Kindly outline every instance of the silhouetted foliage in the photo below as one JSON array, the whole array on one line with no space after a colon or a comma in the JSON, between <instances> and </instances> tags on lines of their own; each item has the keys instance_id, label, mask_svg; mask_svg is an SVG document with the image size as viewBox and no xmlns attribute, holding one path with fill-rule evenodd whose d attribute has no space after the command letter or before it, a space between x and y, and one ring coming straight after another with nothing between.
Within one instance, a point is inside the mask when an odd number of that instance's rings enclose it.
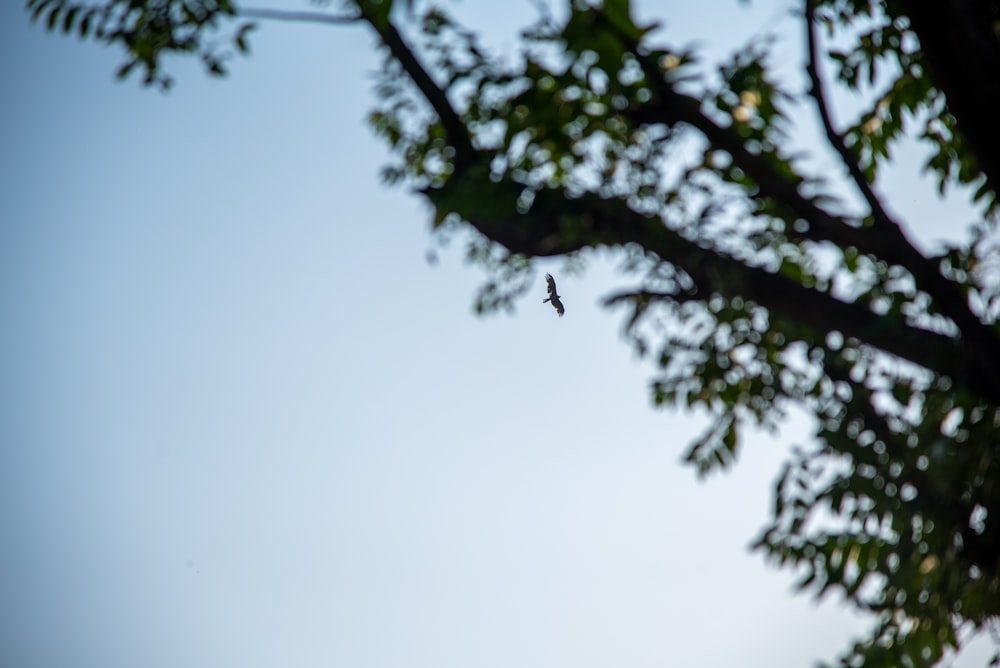
<instances>
[{"instance_id":1,"label":"silhouetted foliage","mask_svg":"<svg viewBox=\"0 0 1000 668\"><path fill-rule=\"evenodd\" d=\"M712 416L710 429L688 449L687 460L703 474L733 463L745 428L777 426L791 405L815 416L815 438L787 462L776 484L772 519L754 545L769 558L802 574L801 587L818 594L836 590L876 619L873 635L845 651L845 666L929 666L1000 616L1000 263L994 237L1000 169L1000 3L981 0L941 3L912 0L806 0L798 14L805 45L808 90L792 90L774 76L768 39L750 43L714 71L699 65L695 51L668 47L655 37L654 25L636 21L628 0L574 1L525 30L520 53L494 55L443 10L414 1L394 9L390 0L343 2L343 13L242 10L227 0L110 0L94 5L67 0L27 0L29 12L47 26L125 48L121 77L141 66L145 84L169 85L162 59L172 53L197 54L212 74L224 73L220 31L232 27L230 52L247 50L248 19L282 18L366 25L378 34L385 59L370 123L397 157L383 176L413 186L433 207L437 233L470 227L477 231L468 253L491 273L479 306L500 309L525 290L535 257L578 256L598 247L621 249L625 270L639 285L610 296L606 304L625 308L630 339L658 365L651 387L655 404L701 408ZM905 226L873 187L902 140L923 141L940 193L971 197L981 219L967 229L967 240L928 256L909 241ZM844 174L814 173L796 156L789 118L818 112L823 139ZM854 94L866 107L847 128L834 127L827 88Z\"/></svg>"}]
</instances>

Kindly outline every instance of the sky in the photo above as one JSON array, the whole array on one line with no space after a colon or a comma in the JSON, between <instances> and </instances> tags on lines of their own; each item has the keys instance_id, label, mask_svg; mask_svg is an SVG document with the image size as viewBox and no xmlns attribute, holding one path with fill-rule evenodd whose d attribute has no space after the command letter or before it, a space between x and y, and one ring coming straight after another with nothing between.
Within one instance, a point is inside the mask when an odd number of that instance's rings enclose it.
<instances>
[{"instance_id":1,"label":"sky","mask_svg":"<svg viewBox=\"0 0 1000 668\"><path fill-rule=\"evenodd\" d=\"M32 28L17 0L0 7L0 459L0 665L21 668L331 668L551 668L748 665L805 666L836 656L868 624L832 596L821 604L792 592L793 574L776 570L747 548L768 517L772 483L790 443L806 440L808 423L795 415L779 436L754 435L732 471L701 480L679 461L687 443L706 426L702 416L652 409L647 392L652 368L636 358L621 335L621 316L598 305L618 286L613 258L596 258L585 275L561 274L557 260L539 266L556 274L567 311L561 319L545 303L543 278L512 315L475 316L471 302L483 275L453 247L427 262L429 210L403 188L386 189L377 176L388 155L363 122L373 103L374 41L363 28L269 23L253 34L251 58L235 61L228 79L209 80L193 62L171 62L178 83L168 95L114 78L118 52ZM706 52L723 54L756 30L785 25L787 2L710 1L696 3L645 2L639 16L667 19L663 39L684 44L700 36ZM928 183L904 172L883 182L927 248L951 235L969 211L937 201ZM534 15L531 2L450 5L503 50ZM983 665L991 648L974 645L954 665ZM305 0L278 0L267 6L310 9ZM797 33L779 48L798 49Z\"/></svg>"}]
</instances>

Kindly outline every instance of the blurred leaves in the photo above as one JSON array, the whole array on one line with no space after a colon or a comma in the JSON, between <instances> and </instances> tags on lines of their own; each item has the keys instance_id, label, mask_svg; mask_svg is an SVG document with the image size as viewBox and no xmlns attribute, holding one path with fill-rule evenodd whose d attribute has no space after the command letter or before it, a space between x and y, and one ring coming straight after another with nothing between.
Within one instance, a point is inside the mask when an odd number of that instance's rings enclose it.
<instances>
[{"instance_id":1,"label":"blurred leaves","mask_svg":"<svg viewBox=\"0 0 1000 668\"><path fill-rule=\"evenodd\" d=\"M879 165L889 162L891 147L905 137L914 136L924 141L930 152L924 168L933 174L942 196L949 184L975 187L971 195L988 216L997 214L997 195L985 182L957 127L955 118L948 110L944 95L928 75L917 37L910 28L906 15L890 15L872 5L834 0L820 3L818 21L827 27L828 32L848 37L848 47L830 49L829 56L836 67L836 77L849 90L856 92L877 88L881 91L845 134L848 143L870 181L874 181ZM914 134L906 132L907 122L923 128Z\"/></svg>"},{"instance_id":2,"label":"blurred leaves","mask_svg":"<svg viewBox=\"0 0 1000 668\"><path fill-rule=\"evenodd\" d=\"M609 297L607 304L625 311L628 337L659 369L651 384L654 404L707 412L710 425L683 456L702 475L734 465L745 428L777 430L790 407L804 409L818 420L814 444L790 460L776 485L774 517L754 545L776 563L801 573L800 588L822 596L835 591L877 619L873 634L850 648L842 659L846 665L931 666L962 642L963 629L981 629L1000 612L1000 541L981 518L1000 514L998 404L956 376L935 371L933 345L922 355L901 352L880 331L927 337L938 331L965 341L934 294L943 294L937 281L953 280L978 318L990 317L992 346L998 346L996 298L982 265L990 223L971 243L942 257L942 275L936 277L900 258L921 257L900 238L869 228L865 215L849 216L829 193L828 176L804 173L788 150L787 110L812 100L782 88L772 75L768 38L741 48L711 76L697 73L697 54L648 43L651 29L636 22L628 3L573 3L561 24L546 16L525 33L525 48L517 60L493 58L472 34L435 7L425 15L426 50L480 155L477 167L458 165L446 150L454 138L433 122L413 123L415 110L426 108L401 71L387 70L387 97L372 123L404 160L391 174L418 187L434 206L436 226L468 223L485 237L471 257L492 275L476 308L509 307L498 295L520 294L531 257L608 244L621 247L624 272L639 277L641 286ZM837 80L850 91L881 87L870 109L844 132L845 143L870 184L892 157L892 147L919 121L933 150L927 166L941 184L978 184L976 198L989 216L995 197L966 150L941 94L922 68L919 49L903 18L885 16L881 7L863 2L822 2L818 20L850 44L829 54ZM821 295L830 294L875 317L862 327L819 314L806 316L750 284L759 269ZM618 235L644 216L653 216L674 236L675 244L657 244L646 231ZM679 113L666 85L692 91L699 107ZM614 202L635 214L610 218L610 228L601 227L601 209ZM497 264L500 243L518 251L513 265Z\"/></svg>"},{"instance_id":3,"label":"blurred leaves","mask_svg":"<svg viewBox=\"0 0 1000 668\"><path fill-rule=\"evenodd\" d=\"M27 0L27 8L33 21L40 21L48 30L74 34L82 39L93 39L108 45L117 45L125 51L125 60L115 73L118 78L124 78L134 71L141 71L143 85L155 85L165 90L170 88L174 80L162 70L164 58L170 55L194 55L200 59L209 74L220 77L227 73L226 62L233 52L224 46L219 33L224 23L232 22L238 13L230 0L109 0L102 4L81 3L70 0ZM244 53L249 51L248 36L256 24L242 21L229 39L235 52Z\"/></svg>"}]
</instances>

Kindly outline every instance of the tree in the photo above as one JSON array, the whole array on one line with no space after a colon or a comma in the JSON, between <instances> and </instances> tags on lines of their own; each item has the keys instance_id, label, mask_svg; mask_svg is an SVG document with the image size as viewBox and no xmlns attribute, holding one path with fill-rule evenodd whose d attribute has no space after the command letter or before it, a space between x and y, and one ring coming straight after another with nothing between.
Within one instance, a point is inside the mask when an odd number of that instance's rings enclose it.
<instances>
[{"instance_id":1,"label":"tree","mask_svg":"<svg viewBox=\"0 0 1000 668\"><path fill-rule=\"evenodd\" d=\"M406 182L433 206L436 235L475 229L468 253L487 268L490 277L478 298L481 309L506 307L526 289L536 257L580 257L598 246L617 249L638 285L607 297L607 305L625 308L629 338L657 364L651 392L657 405L701 407L712 416L711 427L686 453L700 474L733 464L745 429L777 426L791 405L815 416L815 439L787 462L775 485L773 516L755 544L767 557L802 574L800 587L820 595L833 590L875 617L873 635L844 652L845 665L896 666L933 665L973 634L996 625L1000 610L1000 259L995 239L1000 181L1000 3L984 0L927 3L914 0L805 0L800 12L809 89L792 91L775 78L767 41L746 45L714 73L699 67L695 51L660 45L653 24L638 23L627 0L572 0L558 18L542 9L519 54L494 55L439 7L371 0L345 1L342 13L242 10L228 0L106 0L97 6L72 0L26 0L29 12L48 27L124 48L121 78L138 69L147 85L171 86L163 58L173 54L195 54L212 74L225 74L228 49L246 51L255 19L286 19L366 25L377 33L385 59L371 124L397 157L383 172L387 182ZM981 220L968 227L967 240L930 255L916 247L875 186L895 147L904 140L923 141L941 195L970 196ZM814 173L790 148L790 113L818 112L822 137L844 174ZM847 128L835 127L828 87L858 99L864 109Z\"/></svg>"}]
</instances>

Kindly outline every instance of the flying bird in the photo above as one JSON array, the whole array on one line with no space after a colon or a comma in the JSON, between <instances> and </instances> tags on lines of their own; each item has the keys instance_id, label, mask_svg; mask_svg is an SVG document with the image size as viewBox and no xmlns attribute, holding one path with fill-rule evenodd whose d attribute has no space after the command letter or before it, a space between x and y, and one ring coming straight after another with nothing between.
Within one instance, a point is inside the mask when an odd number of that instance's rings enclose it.
<instances>
[{"instance_id":1,"label":"flying bird","mask_svg":"<svg viewBox=\"0 0 1000 668\"><path fill-rule=\"evenodd\" d=\"M564 307L557 292L556 284L552 275L547 273L545 276L547 284L547 289L548 297L542 303L550 302L555 309L559 317L563 316L565 311Z\"/></svg>"}]
</instances>

